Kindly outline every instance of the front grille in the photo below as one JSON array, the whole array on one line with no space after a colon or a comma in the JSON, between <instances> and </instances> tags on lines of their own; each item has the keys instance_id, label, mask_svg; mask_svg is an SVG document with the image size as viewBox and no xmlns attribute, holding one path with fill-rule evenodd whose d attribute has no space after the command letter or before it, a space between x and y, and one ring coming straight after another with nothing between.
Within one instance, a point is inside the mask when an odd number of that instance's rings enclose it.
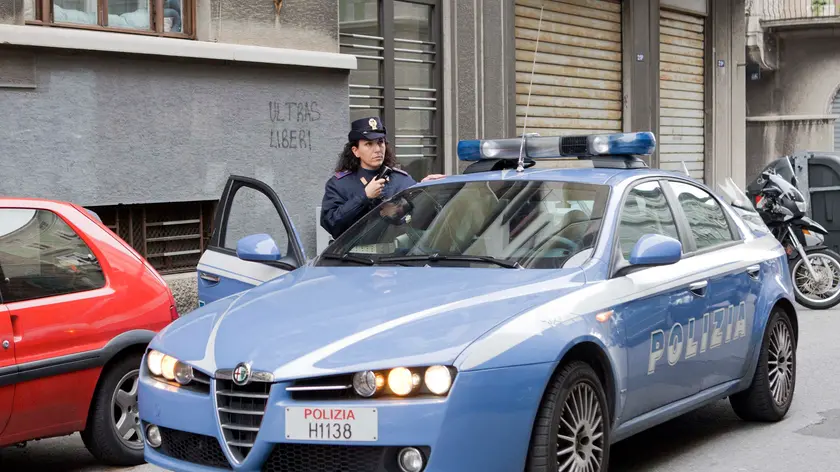
<instances>
[{"instance_id":1,"label":"front grille","mask_svg":"<svg viewBox=\"0 0 840 472\"><path fill-rule=\"evenodd\" d=\"M159 427L162 441L159 451L164 454L175 459L200 465L217 468L232 469L223 452L218 440L214 437Z\"/></svg>"},{"instance_id":2,"label":"front grille","mask_svg":"<svg viewBox=\"0 0 840 472\"><path fill-rule=\"evenodd\" d=\"M296 472L300 471L315 472L371 472L388 471L393 469L386 466L386 448L374 446L349 446L298 444L276 444L263 466L262 472Z\"/></svg>"},{"instance_id":3,"label":"front grille","mask_svg":"<svg viewBox=\"0 0 840 472\"><path fill-rule=\"evenodd\" d=\"M263 382L252 382L244 386L239 386L228 380L216 380L216 389L218 416L226 443L235 459L239 462L243 461L253 447L265 412L272 383Z\"/></svg>"},{"instance_id":4,"label":"front grille","mask_svg":"<svg viewBox=\"0 0 840 472\"><path fill-rule=\"evenodd\" d=\"M566 137L562 137L560 147L561 154L570 155L588 154L588 138L585 136L568 136Z\"/></svg>"}]
</instances>

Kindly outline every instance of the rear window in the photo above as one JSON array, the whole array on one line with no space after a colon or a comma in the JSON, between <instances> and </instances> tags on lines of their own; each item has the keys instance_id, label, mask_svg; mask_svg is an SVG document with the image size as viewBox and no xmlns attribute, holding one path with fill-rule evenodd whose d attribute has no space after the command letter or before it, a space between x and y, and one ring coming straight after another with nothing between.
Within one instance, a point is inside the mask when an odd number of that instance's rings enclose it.
<instances>
[{"instance_id":1,"label":"rear window","mask_svg":"<svg viewBox=\"0 0 840 472\"><path fill-rule=\"evenodd\" d=\"M16 302L91 290L103 287L105 283L104 274L92 251L72 228L56 214L48 210L28 209L0 209L0 296L4 303Z\"/></svg>"}]
</instances>

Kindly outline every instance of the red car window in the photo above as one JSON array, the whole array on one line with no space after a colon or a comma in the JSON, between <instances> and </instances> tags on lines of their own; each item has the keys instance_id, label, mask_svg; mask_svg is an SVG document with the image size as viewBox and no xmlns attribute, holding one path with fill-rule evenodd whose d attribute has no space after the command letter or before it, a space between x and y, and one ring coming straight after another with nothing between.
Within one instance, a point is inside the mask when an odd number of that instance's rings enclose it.
<instances>
[{"instance_id":1,"label":"red car window","mask_svg":"<svg viewBox=\"0 0 840 472\"><path fill-rule=\"evenodd\" d=\"M4 279L0 281L0 295L5 303L15 302L84 291L100 288L105 285L105 277L93 253L81 238L56 214L47 210L25 209L0 209L0 273Z\"/></svg>"}]
</instances>

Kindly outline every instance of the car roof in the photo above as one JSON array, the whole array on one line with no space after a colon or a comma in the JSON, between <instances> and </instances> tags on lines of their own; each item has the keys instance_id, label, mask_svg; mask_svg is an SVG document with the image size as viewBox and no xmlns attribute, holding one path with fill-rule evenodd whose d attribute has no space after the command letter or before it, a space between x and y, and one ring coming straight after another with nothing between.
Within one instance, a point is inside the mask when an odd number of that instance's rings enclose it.
<instances>
[{"instance_id":1,"label":"car roof","mask_svg":"<svg viewBox=\"0 0 840 472\"><path fill-rule=\"evenodd\" d=\"M14 197L0 197L0 206L10 207L21 206L33 206L56 205L61 205L74 206L72 203L61 200L52 200L44 198Z\"/></svg>"},{"instance_id":2,"label":"car roof","mask_svg":"<svg viewBox=\"0 0 840 472\"><path fill-rule=\"evenodd\" d=\"M71 202L66 201L38 198L14 197L0 197L0 209L30 208L53 211L57 213L68 214L67 212L77 211L84 212L83 208Z\"/></svg>"},{"instance_id":3,"label":"car roof","mask_svg":"<svg viewBox=\"0 0 840 472\"><path fill-rule=\"evenodd\" d=\"M672 177L686 180L686 175L682 173L653 168L624 169L587 167L583 168L540 168L538 164L519 173L515 169L481 172L448 176L444 179L422 183L420 185L432 183L495 180L516 180L539 181L568 182L614 186L626 181L648 176Z\"/></svg>"}]
</instances>

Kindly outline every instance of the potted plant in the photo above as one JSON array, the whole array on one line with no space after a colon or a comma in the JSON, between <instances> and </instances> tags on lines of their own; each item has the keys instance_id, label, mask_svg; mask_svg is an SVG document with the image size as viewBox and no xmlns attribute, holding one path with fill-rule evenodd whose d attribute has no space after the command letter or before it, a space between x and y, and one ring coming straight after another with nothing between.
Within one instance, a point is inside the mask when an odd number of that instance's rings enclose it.
<instances>
[{"instance_id":1,"label":"potted plant","mask_svg":"<svg viewBox=\"0 0 840 472\"><path fill-rule=\"evenodd\" d=\"M811 0L812 16L823 16L825 12L825 9L828 3L828 0Z\"/></svg>"}]
</instances>

